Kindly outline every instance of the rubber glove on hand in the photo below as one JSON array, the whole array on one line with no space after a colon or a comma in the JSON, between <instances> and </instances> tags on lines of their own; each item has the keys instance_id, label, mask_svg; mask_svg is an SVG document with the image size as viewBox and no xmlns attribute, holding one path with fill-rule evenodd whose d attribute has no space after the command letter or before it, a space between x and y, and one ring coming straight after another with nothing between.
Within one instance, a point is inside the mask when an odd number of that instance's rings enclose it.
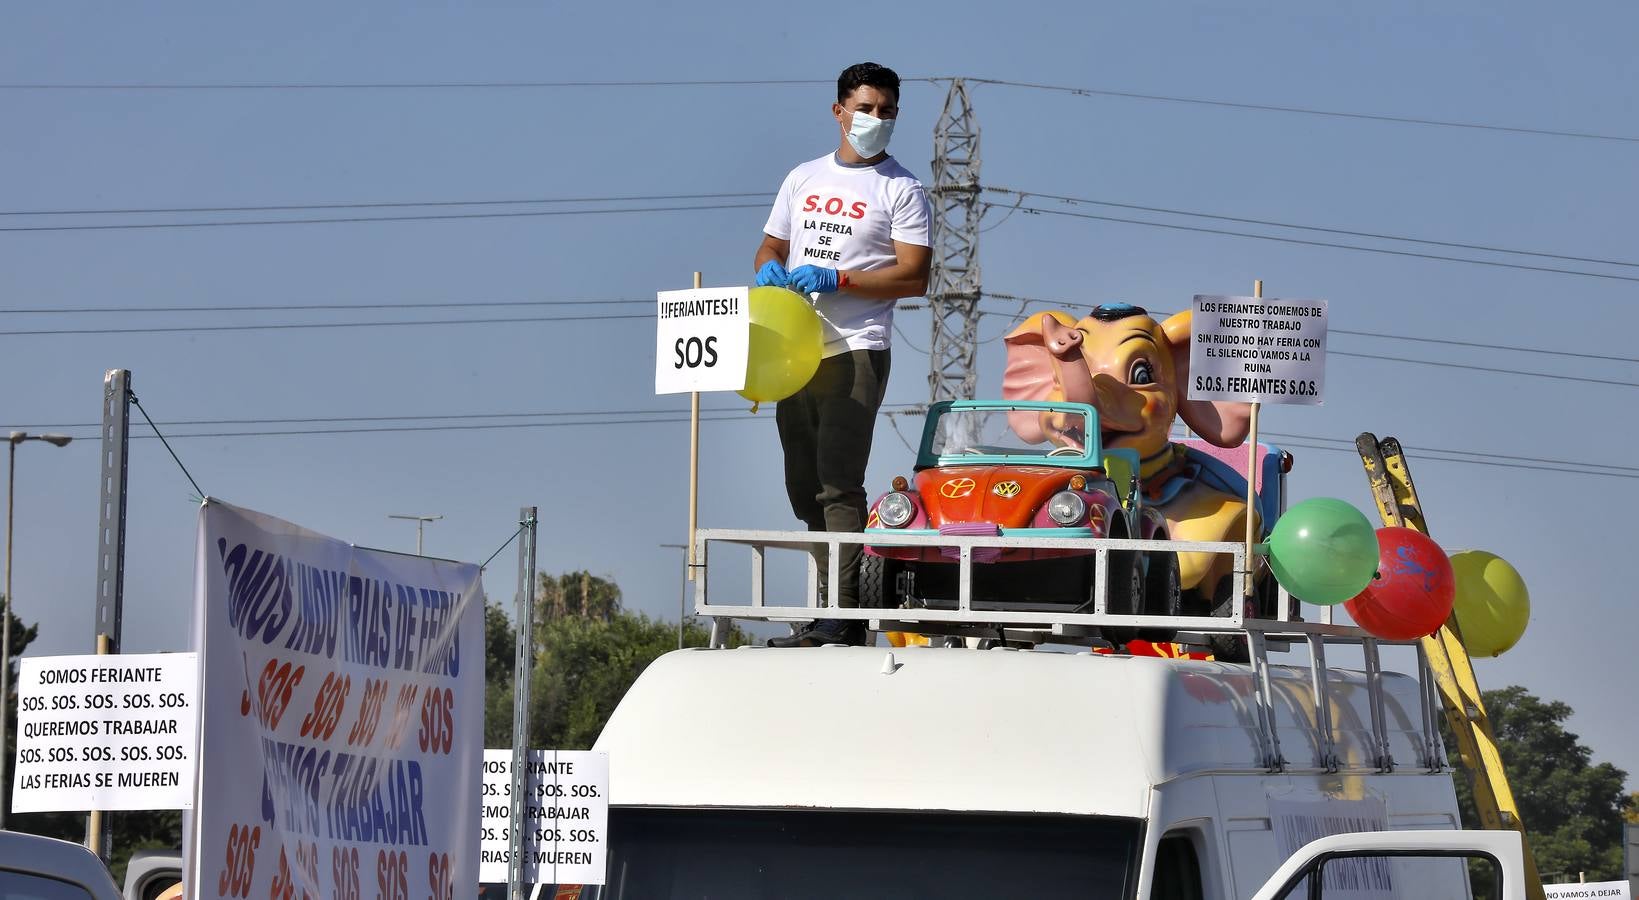
<instances>
[{"instance_id":1,"label":"rubber glove on hand","mask_svg":"<svg viewBox=\"0 0 1639 900\"><path fill-rule=\"evenodd\" d=\"M756 273L756 286L767 286L784 287L789 284L790 276L781 262L771 259L763 264Z\"/></svg>"},{"instance_id":2,"label":"rubber glove on hand","mask_svg":"<svg viewBox=\"0 0 1639 900\"><path fill-rule=\"evenodd\" d=\"M811 265L804 265L790 272L790 283L804 293L831 293L838 290L839 274L836 269Z\"/></svg>"}]
</instances>

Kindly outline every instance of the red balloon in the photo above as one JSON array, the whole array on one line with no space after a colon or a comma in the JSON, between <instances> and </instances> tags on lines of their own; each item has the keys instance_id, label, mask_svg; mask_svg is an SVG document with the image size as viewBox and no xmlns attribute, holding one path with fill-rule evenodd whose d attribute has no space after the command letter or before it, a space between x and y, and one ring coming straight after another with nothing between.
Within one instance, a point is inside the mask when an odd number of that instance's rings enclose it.
<instances>
[{"instance_id":1,"label":"red balloon","mask_svg":"<svg viewBox=\"0 0 1639 900\"><path fill-rule=\"evenodd\" d=\"M1345 607L1356 623L1375 636L1391 640L1410 640L1434 634L1451 616L1455 593L1455 581L1452 566L1445 552L1426 535L1405 527L1383 527L1376 532L1380 552L1378 573L1361 593L1346 602Z\"/></svg>"}]
</instances>

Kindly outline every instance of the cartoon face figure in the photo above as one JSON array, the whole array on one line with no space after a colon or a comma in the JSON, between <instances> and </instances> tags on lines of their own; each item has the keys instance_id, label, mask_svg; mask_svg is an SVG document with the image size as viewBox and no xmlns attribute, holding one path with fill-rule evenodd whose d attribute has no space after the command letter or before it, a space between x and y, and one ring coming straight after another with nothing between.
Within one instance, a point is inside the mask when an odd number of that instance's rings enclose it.
<instances>
[{"instance_id":1,"label":"cartoon face figure","mask_svg":"<svg viewBox=\"0 0 1639 900\"><path fill-rule=\"evenodd\" d=\"M1008 360L1003 382L1003 396L1008 399L1051 400L1091 403L1098 410L1104 448L1131 448L1146 458L1166 447L1174 420L1181 416L1193 430L1218 446L1237 446L1249 432L1250 404L1187 400L1190 313L1183 312L1159 324L1141 308L1122 303L1097 306L1091 314L1077 321L1058 311L1034 314L1006 337ZM1010 413L1010 423L1025 441L1063 443L1052 422L1032 412Z\"/></svg>"}]
</instances>

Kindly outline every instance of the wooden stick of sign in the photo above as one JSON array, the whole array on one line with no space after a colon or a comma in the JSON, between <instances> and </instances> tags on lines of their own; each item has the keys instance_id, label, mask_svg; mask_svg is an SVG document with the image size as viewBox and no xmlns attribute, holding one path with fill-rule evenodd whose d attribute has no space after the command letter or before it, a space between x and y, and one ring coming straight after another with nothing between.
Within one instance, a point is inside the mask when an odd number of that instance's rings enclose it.
<instances>
[{"instance_id":1,"label":"wooden stick of sign","mask_svg":"<svg viewBox=\"0 0 1639 900\"><path fill-rule=\"evenodd\" d=\"M688 535L686 553L686 578L690 581L694 580L696 569L696 540L698 501L698 473L700 418L700 393L694 390L691 394L690 430L689 490L688 509ZM702 273L697 271L693 273L693 288L697 290L702 287Z\"/></svg>"},{"instance_id":2,"label":"wooden stick of sign","mask_svg":"<svg viewBox=\"0 0 1639 900\"><path fill-rule=\"evenodd\" d=\"M1255 536L1254 517L1256 508L1259 414L1261 403L1255 400L1251 404L1248 453L1245 543L1245 563L1244 596L1254 597L1254 542ZM1263 293L1263 280L1254 280L1254 297L1261 300Z\"/></svg>"}]
</instances>

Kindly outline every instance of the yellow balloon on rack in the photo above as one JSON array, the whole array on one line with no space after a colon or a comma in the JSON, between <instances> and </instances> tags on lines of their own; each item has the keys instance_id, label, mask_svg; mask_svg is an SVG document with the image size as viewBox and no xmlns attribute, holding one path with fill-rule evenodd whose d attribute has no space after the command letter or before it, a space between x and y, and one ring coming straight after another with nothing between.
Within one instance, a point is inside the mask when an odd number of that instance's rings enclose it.
<instances>
[{"instance_id":1,"label":"yellow balloon on rack","mask_svg":"<svg viewBox=\"0 0 1639 900\"><path fill-rule=\"evenodd\" d=\"M738 393L754 403L773 402L787 398L806 386L817 370L823 348L821 322L812 305L803 296L783 288L765 286L750 288L748 302L750 325L749 353L745 387Z\"/></svg>"},{"instance_id":2,"label":"yellow balloon on rack","mask_svg":"<svg viewBox=\"0 0 1639 900\"><path fill-rule=\"evenodd\" d=\"M1475 549L1451 554L1450 559L1456 584L1454 610L1464 646L1471 657L1495 657L1513 647L1524 634L1530 617L1530 600L1523 578L1511 564L1492 553Z\"/></svg>"}]
</instances>

